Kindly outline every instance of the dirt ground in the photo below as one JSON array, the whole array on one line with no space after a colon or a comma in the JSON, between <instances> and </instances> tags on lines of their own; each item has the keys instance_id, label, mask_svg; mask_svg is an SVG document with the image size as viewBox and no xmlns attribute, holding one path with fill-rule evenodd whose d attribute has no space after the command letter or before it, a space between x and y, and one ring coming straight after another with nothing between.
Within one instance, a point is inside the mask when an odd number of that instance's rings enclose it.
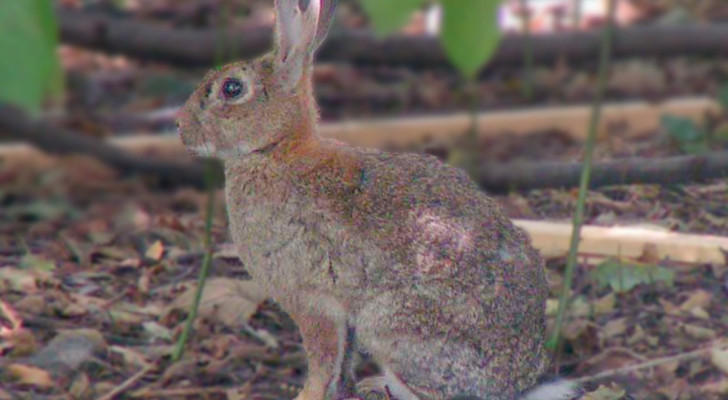
<instances>
[{"instance_id":1,"label":"dirt ground","mask_svg":"<svg viewBox=\"0 0 728 400\"><path fill-rule=\"evenodd\" d=\"M84 398L97 398L122 386L127 390L122 398L188 398L269 399L293 397L305 375L305 359L294 323L272 303L257 304L259 293L247 284L245 268L231 253L221 193L215 193L215 217L213 227L214 258L198 321L182 361L172 363L168 360L182 327L203 255L202 237L207 194L190 189L162 192L151 188L142 178L118 179L115 172L87 157L65 157L52 168L39 171L0 169L0 296L4 305L1 349L6 378L0 398ZM728 331L728 269L727 265L678 265L667 260L647 259L639 261L620 261L625 268L652 268L657 278L646 282L636 278L635 287L615 287L608 266L577 268L572 294L572 311L563 332L566 338L564 348L556 356L559 373L568 377L585 377L666 356L653 367L621 373L586 385L590 390L606 384L591 399L606 399L626 392L636 399L721 399L727 394L726 353L689 355L694 351L724 340ZM592 224L638 223L656 225L676 231L727 235L726 203L728 192L725 180L698 185L610 187L589 192L586 222ZM506 211L514 218L565 220L571 216L576 198L575 191L540 190L497 197ZM519 153L539 143L558 143L546 157L569 158L578 146L555 133L520 139L505 136L482 144L490 151ZM551 324L565 259L546 260L552 288L549 304ZM656 139L640 144L645 148L669 150L656 132ZM363 364L361 374L373 373L372 365ZM599 144L605 158L607 145Z\"/></svg>"},{"instance_id":2,"label":"dirt ground","mask_svg":"<svg viewBox=\"0 0 728 400\"><path fill-rule=\"evenodd\" d=\"M192 335L181 361L170 362L175 345L181 334L204 255L203 234L208 194L188 188L161 190L145 177L120 178L117 172L88 157L63 157L42 168L0 168L0 399L293 399L306 375L305 357L295 325L276 305L263 299L231 250L222 192L214 192L213 247L212 268ZM579 265L575 274L563 348L555 352L553 372L568 378L586 380L584 399L718 400L728 398L728 351L710 350L728 342L728 261L713 265L684 265L645 254L640 260L610 260L598 266ZM60 54L69 76L67 104L71 115L58 123L89 135L106 136L127 132L154 134L174 129L169 124L127 124L123 115L148 112L184 102L204 71L186 71L65 47ZM415 71L403 68L327 64L316 66L316 91L324 120L442 113L468 108L459 80L451 70ZM728 180L719 180L687 185L639 185L606 187L588 193L585 223L599 225L632 224L649 225L672 231L728 236ZM637 59L616 61L611 71L607 95L609 101L703 95L715 96L728 81L728 61L674 57L670 59ZM532 98L525 98L522 67L490 71L478 84L479 108L487 110L589 102L594 92L594 67L581 65L577 68L564 61L535 69ZM479 156L489 161L581 159L583 145L562 132L545 129L528 136L503 135L479 142ZM511 218L569 221L575 206L577 190L548 189L501 195L495 197ZM597 160L637 156L656 158L690 151L662 126L638 140L628 139L619 126L597 145ZM563 258L545 260L551 288L547 309L551 330L566 262ZM726 114L706 119L706 129L719 134L708 143L708 150L726 150ZM447 160L451 149L427 142L408 150L432 152ZM376 372L376 366L363 359L357 372L363 377Z\"/></svg>"}]
</instances>

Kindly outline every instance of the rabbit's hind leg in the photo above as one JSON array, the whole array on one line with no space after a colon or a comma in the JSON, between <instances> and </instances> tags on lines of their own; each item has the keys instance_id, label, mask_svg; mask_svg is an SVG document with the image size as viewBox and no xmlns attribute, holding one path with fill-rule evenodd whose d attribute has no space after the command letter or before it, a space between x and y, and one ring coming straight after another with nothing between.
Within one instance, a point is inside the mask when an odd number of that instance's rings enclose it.
<instances>
[{"instance_id":1,"label":"rabbit's hind leg","mask_svg":"<svg viewBox=\"0 0 728 400\"><path fill-rule=\"evenodd\" d=\"M398 400L444 400L456 395L463 395L467 394L496 399L506 399L510 397L497 394L497 385L487 377L483 370L484 356L478 349L471 345L448 338L447 330L435 321L429 321L430 315L423 315L420 309L424 303L415 296L404 293L388 293L377 296L356 316L357 345L371 355L385 373L380 377L359 385L358 389L372 388L379 392L386 388ZM433 309L431 315L437 312Z\"/></svg>"},{"instance_id":2,"label":"rabbit's hind leg","mask_svg":"<svg viewBox=\"0 0 728 400\"><path fill-rule=\"evenodd\" d=\"M306 355L308 367L308 374L302 390L294 400L336 400L349 397L353 394L353 381L347 368L341 368L346 361L347 341L347 330L346 319L339 314L313 308L304 313L292 313L292 317L299 327Z\"/></svg>"}]
</instances>

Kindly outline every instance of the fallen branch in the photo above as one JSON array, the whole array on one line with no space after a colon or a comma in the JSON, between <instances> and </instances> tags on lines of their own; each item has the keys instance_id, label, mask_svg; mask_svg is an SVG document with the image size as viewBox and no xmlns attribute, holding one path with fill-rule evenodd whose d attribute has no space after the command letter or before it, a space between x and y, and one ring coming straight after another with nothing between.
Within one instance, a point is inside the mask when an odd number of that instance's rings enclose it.
<instances>
[{"instance_id":1,"label":"fallen branch","mask_svg":"<svg viewBox=\"0 0 728 400\"><path fill-rule=\"evenodd\" d=\"M40 121L33 120L20 109L9 105L0 104L0 135L6 136L19 141L28 143L50 154L58 155L73 154L84 154L93 156L118 170L122 175L143 174L152 174L158 176L161 180L161 186L170 186L187 185L202 186L203 178L203 166L199 163L183 163L167 161L158 161L151 158L135 155L108 143Z\"/></svg>"},{"instance_id":2,"label":"fallen branch","mask_svg":"<svg viewBox=\"0 0 728 400\"><path fill-rule=\"evenodd\" d=\"M677 266L688 268L697 265L713 264L720 265L725 262L725 252L728 248L728 237L710 235L681 233L636 226L616 226L612 227L596 226L584 226L580 232L579 255L588 254L589 258L582 260L584 264L595 265L607 258L638 259L643 255L647 246L653 246L658 260L669 260ZM572 228L571 224L558 222L523 220L514 220L515 224L528 232L533 244L545 258L564 257L569 249Z\"/></svg>"},{"instance_id":3,"label":"fallen branch","mask_svg":"<svg viewBox=\"0 0 728 400\"><path fill-rule=\"evenodd\" d=\"M703 182L707 180L728 177L728 152L716 152L703 155L690 155L661 158L641 158L619 159L594 163L591 174L590 188L614 185L645 184L678 184ZM549 162L519 162L506 165L500 164L485 165L479 170L478 181L484 189L495 192L505 192L509 190L524 190L546 188L569 188L577 186L582 168L582 163Z\"/></svg>"},{"instance_id":4,"label":"fallen branch","mask_svg":"<svg viewBox=\"0 0 728 400\"><path fill-rule=\"evenodd\" d=\"M249 29L245 31L176 29L128 19L122 19L104 14L60 8L56 11L59 18L61 40L67 43L114 53L120 53L144 59L163 61L186 66L211 66L220 60L247 59L257 56L269 48L271 41L271 30L266 28ZM347 61L363 64L393 64L417 67L433 67L450 65L436 37L396 35L380 41L367 31L341 30L332 32L316 56L323 61ZM696 26L645 26L620 29L614 36L614 57L697 56L721 56L728 53L728 24ZM562 57L570 61L593 60L599 49L599 32L563 33L532 37L533 62L548 63ZM522 64L522 51L526 38L521 35L510 35L505 37L489 66L518 65Z\"/></svg>"},{"instance_id":5,"label":"fallen branch","mask_svg":"<svg viewBox=\"0 0 728 400\"><path fill-rule=\"evenodd\" d=\"M22 112L10 106L0 106L0 133L22 142L28 143L50 154L59 155L77 153L91 155L119 170L123 175L140 174L152 174L160 177L164 186L194 185L202 187L203 169L202 163L190 161L177 161L187 153L177 137L127 137L105 142L45 123L32 120ZM612 185L637 184L684 184L728 177L728 152L717 152L703 155L678 156L657 159L635 158L596 162L593 167L591 188ZM389 142L422 139L422 132L445 139L462 122L459 116L431 117L364 123L348 122L322 125L321 133L325 136L367 147L379 147ZM486 164L480 168L477 179L482 188L492 193L501 193L510 190L524 190L544 188L569 188L578 185L581 164L564 162L524 162L505 164ZM0 145L0 161L15 163L31 163L39 158L32 148ZM505 120L530 120L517 112L509 112ZM150 151L156 154L155 158L141 155ZM535 111L527 111L526 114L535 116ZM518 131L524 135L528 131Z\"/></svg>"}]
</instances>

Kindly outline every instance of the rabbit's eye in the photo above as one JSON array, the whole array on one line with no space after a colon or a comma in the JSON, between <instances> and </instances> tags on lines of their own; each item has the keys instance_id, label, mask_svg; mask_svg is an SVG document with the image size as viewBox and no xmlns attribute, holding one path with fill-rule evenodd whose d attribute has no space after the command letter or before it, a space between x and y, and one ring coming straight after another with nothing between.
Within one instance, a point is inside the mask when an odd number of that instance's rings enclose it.
<instances>
[{"instance_id":1,"label":"rabbit's eye","mask_svg":"<svg viewBox=\"0 0 728 400\"><path fill-rule=\"evenodd\" d=\"M228 100L232 100L237 98L244 94L245 90L244 84L238 79L232 78L228 78L223 84L221 90L224 97Z\"/></svg>"}]
</instances>

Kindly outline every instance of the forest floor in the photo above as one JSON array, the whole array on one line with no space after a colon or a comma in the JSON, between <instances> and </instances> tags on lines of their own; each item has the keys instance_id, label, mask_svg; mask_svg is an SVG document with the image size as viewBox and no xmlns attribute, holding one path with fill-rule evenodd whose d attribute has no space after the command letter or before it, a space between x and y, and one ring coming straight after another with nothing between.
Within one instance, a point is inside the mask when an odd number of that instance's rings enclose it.
<instances>
[{"instance_id":1,"label":"forest floor","mask_svg":"<svg viewBox=\"0 0 728 400\"><path fill-rule=\"evenodd\" d=\"M69 155L41 168L17 168L0 165L0 370L0 399L293 399L305 377L306 360L294 322L274 304L264 300L231 250L222 192L214 192L213 261L194 331L181 361L169 361L183 326L204 254L203 233L208 194L189 188L162 190L143 177L120 178L117 172L91 158ZM598 266L578 265L573 286L571 311L564 328L565 344L555 355L554 371L568 378L593 377L608 370L620 372L587 383L585 399L725 399L728 394L728 351L709 351L728 342L728 251L724 264L686 265L647 256L638 261L612 260ZM202 75L202 71L184 71L65 47L60 56L69 75L68 104L71 115L58 123L96 137L129 132L151 134L172 131L172 124L131 125L114 115L129 115L182 104ZM316 68L316 91L324 120L444 113L469 107L453 71L325 64ZM611 186L588 192L585 223L594 225L639 224L672 231L728 236L728 180L719 180L686 185L647 185ZM651 101L684 96L716 96L728 80L727 61L675 57L668 60L624 60L615 63L610 73L607 100L647 99ZM526 100L521 68L491 71L478 83L479 109L490 110L590 102L593 95L595 69L588 66L571 67L565 61L533 71L533 97ZM547 129L527 135L502 135L480 141L477 153L489 161L582 159L583 144L564 133ZM685 153L687 146L662 126L635 139L618 125L597 144L597 160L639 156L654 158ZM511 218L570 221L576 202L576 190L548 189L494 196ZM548 306L550 328L563 276L565 258L546 259L551 288ZM711 137L708 149L725 150L728 142L727 115L706 117ZM614 268L648 270L649 282L633 276L632 285L615 284ZM446 159L449 149L437 144L423 143L408 150L433 152ZM358 371L361 377L376 372L376 366L364 359ZM648 362L637 370L619 369Z\"/></svg>"},{"instance_id":2,"label":"forest floor","mask_svg":"<svg viewBox=\"0 0 728 400\"><path fill-rule=\"evenodd\" d=\"M0 169L0 296L3 306L0 350L8 379L0 391L0 398L58 398L62 392L78 398L101 398L130 379L124 398L183 398L272 399L292 397L305 376L305 358L294 323L272 303L258 304L261 294L246 282L245 267L232 255L221 191L216 193L213 232L215 255L195 330L182 360L173 364L168 359L181 330L204 253L202 235L208 194L187 188L170 191L156 190L141 178L119 179L116 172L88 157L61 157L51 169ZM624 390L637 399L721 399L728 390L727 353L704 354L682 359L682 355L724 341L728 334L728 265L686 265L648 258L637 264L650 266L661 278L626 289L601 284L600 268L581 264L575 275L572 310L564 331L566 339L563 351L557 354L559 373L568 377L583 377L653 359L672 356L653 367L622 373L597 382L612 385L590 399L608 399ZM728 182L718 181L669 187L648 185L614 186L588 192L585 223L609 226L616 224L646 224L674 231L728 236ZM530 137L504 135L481 143L486 156L508 159L507 154L554 159L577 158L581 146L559 132L542 132ZM549 189L496 197L512 218L569 221L576 199L576 191ZM642 154L667 155L679 152L657 131L650 139L620 144ZM561 284L565 259L547 259L551 290L549 312L553 323L553 306ZM616 157L614 142L599 143L600 158ZM372 366L365 363L361 374L373 373Z\"/></svg>"}]
</instances>

